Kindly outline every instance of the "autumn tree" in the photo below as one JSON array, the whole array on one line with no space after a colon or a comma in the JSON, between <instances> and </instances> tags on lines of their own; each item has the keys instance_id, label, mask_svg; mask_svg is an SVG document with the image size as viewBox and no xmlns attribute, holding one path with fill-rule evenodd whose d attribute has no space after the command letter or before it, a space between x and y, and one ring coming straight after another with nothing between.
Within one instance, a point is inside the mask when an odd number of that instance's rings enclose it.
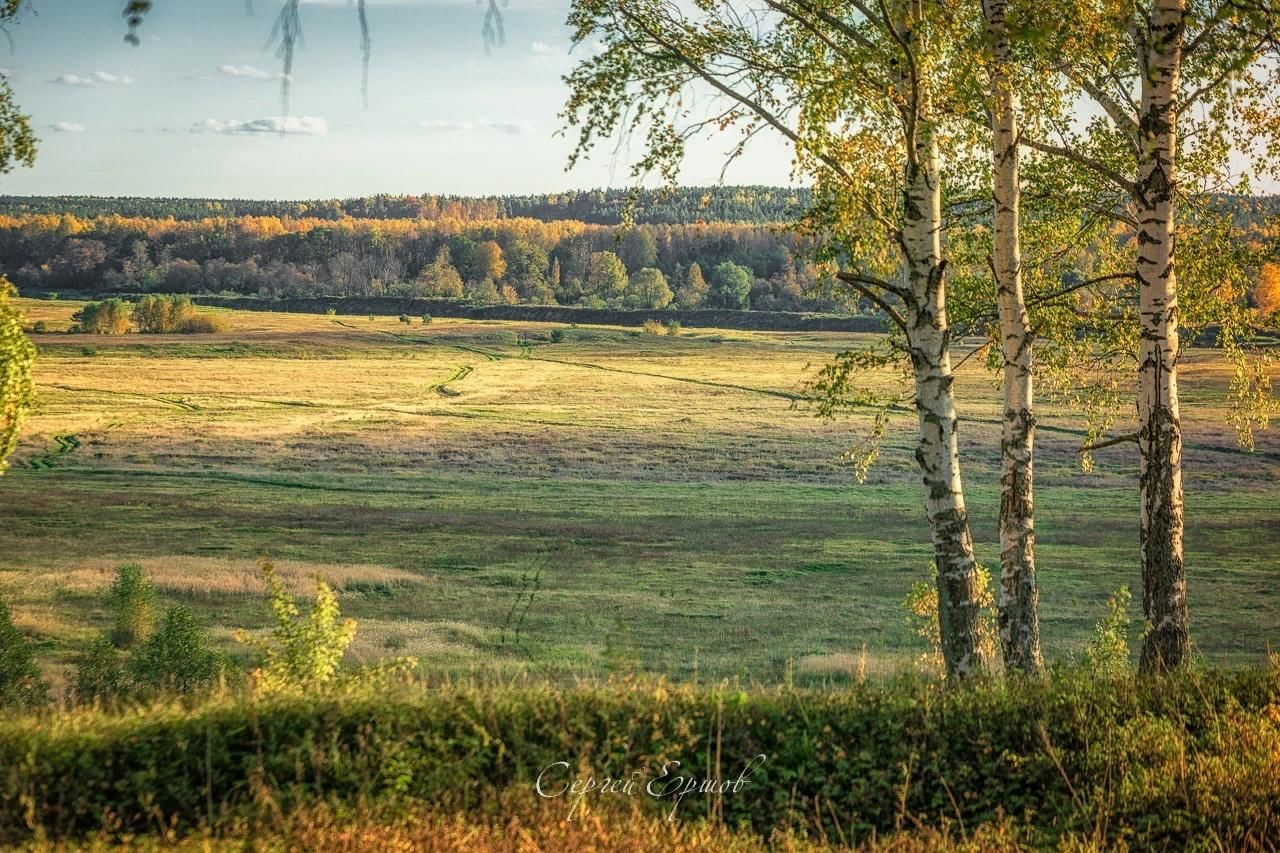
<instances>
[{"instance_id":1,"label":"autumn tree","mask_svg":"<svg viewBox=\"0 0 1280 853\"><path fill-rule=\"evenodd\" d=\"M20 430L34 402L35 394L33 371L36 354L35 348L23 332L22 317L11 301L18 293L7 279L0 277L0 474L6 469L8 456L15 450Z\"/></svg>"},{"instance_id":2,"label":"autumn tree","mask_svg":"<svg viewBox=\"0 0 1280 853\"><path fill-rule=\"evenodd\" d=\"M442 246L438 251L433 261L421 270L415 282L415 289L419 295L438 298L460 298L463 294L464 284L459 272L452 266L449 246Z\"/></svg>"},{"instance_id":3,"label":"autumn tree","mask_svg":"<svg viewBox=\"0 0 1280 853\"><path fill-rule=\"evenodd\" d=\"M629 280L626 269L620 258L615 253L608 251L601 251L590 254L585 273L584 290L586 295L606 305L620 304L627 291Z\"/></svg>"},{"instance_id":4,"label":"autumn tree","mask_svg":"<svg viewBox=\"0 0 1280 853\"><path fill-rule=\"evenodd\" d=\"M724 261L712 269L711 296L717 306L732 309L742 309L747 307L749 295L754 278L751 270L731 261Z\"/></svg>"},{"instance_id":5,"label":"autumn tree","mask_svg":"<svg viewBox=\"0 0 1280 853\"><path fill-rule=\"evenodd\" d=\"M840 280L879 308L895 330L886 348L848 351L825 371L812 388L824 413L841 410L852 396L866 401L855 386L862 368L898 363L909 368L920 435L917 450L935 559L940 635L946 672L957 679L978 673L985 665L978 644L977 570L961 476L947 306L947 261L943 251L944 222L942 152L954 117L946 108L957 67L971 60L954 49L953 18L946 6L899 0L870 4L858 0L838 7L806 0L763 0L739 4L679 5L656 1L574 0L570 16L576 43L598 42L599 48L566 78L572 90L563 116L579 133L571 165L602 139L629 132L644 135L645 150L632 171L637 178L653 172L674 184L688 139L708 128L739 127L743 140L731 157L759 132L775 133L794 146L796 170L814 183L814 202L805 219L805 230L818 243L821 259L841 263Z\"/></svg>"},{"instance_id":6,"label":"autumn tree","mask_svg":"<svg viewBox=\"0 0 1280 853\"><path fill-rule=\"evenodd\" d=\"M637 271L632 277L625 301L625 308L658 309L667 307L672 301L673 294L664 275L658 270L648 266Z\"/></svg>"},{"instance_id":7,"label":"autumn tree","mask_svg":"<svg viewBox=\"0 0 1280 853\"><path fill-rule=\"evenodd\" d=\"M702 307L707 299L710 289L704 278L700 265L696 261L689 266L684 278L676 292L675 299L678 306L685 309L693 309Z\"/></svg>"},{"instance_id":8,"label":"autumn tree","mask_svg":"<svg viewBox=\"0 0 1280 853\"><path fill-rule=\"evenodd\" d=\"M1252 291L1252 296L1258 316L1265 321L1271 321L1280 310L1280 263L1269 262L1262 265L1258 274L1257 284Z\"/></svg>"},{"instance_id":9,"label":"autumn tree","mask_svg":"<svg viewBox=\"0 0 1280 853\"><path fill-rule=\"evenodd\" d=\"M1141 662L1143 672L1157 672L1187 664L1191 648L1184 552L1184 504L1182 474L1182 430L1178 390L1179 326L1191 319L1205 325L1210 315L1225 332L1222 342L1230 355L1240 351L1229 331L1238 323L1239 298L1223 289L1229 277L1209 259L1232 254L1217 242L1203 198L1230 177L1232 152L1251 155L1255 174L1275 170L1278 119L1270 97L1280 80L1280 64L1273 55L1280 41L1280 16L1270 3L1250 0L1147 0L1078 6L1064 11L1057 31L1067 39L1054 44L1050 61L1099 115L1083 131L1059 126L1053 138L1023 135L1021 144L1058 158L1063 167L1078 171L1080 182L1112 193L1112 214L1133 231L1132 274L1135 290L1138 430L1131 438L1139 447L1140 535L1145 630ZM1187 257L1198 250L1202 260L1195 275L1183 281L1178 269L1196 270Z\"/></svg>"}]
</instances>

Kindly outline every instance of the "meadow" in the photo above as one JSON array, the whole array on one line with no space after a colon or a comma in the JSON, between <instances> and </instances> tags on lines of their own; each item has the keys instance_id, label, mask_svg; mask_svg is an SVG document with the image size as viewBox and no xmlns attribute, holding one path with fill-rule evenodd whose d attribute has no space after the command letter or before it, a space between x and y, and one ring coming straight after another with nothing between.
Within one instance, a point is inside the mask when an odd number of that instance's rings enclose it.
<instances>
[{"instance_id":1,"label":"meadow","mask_svg":"<svg viewBox=\"0 0 1280 853\"><path fill-rule=\"evenodd\" d=\"M910 670L924 649L901 603L913 581L929 577L930 550L913 459L915 416L905 407L893 413L882 457L861 486L841 457L871 413L820 421L801 399L805 380L858 335L695 330L660 336L622 328L459 320L219 311L229 329L220 335L62 335L78 302L18 300L29 321L44 321L51 332L37 336L39 406L0 486L6 513L0 536L0 587L20 627L38 642L41 664L56 684L79 650L109 623L102 596L118 563L138 560L156 580L163 602L190 604L229 651L240 653L231 633L268 622L255 562L269 556L299 593L314 572L331 581L360 628L350 654L361 662L408 654L440 672L569 679L632 668L690 681L735 677L753 683L824 683ZM1280 549L1275 526L1280 489L1280 434L1263 431L1253 452L1240 449L1226 420L1227 365L1212 349L1188 352L1182 376L1187 478L1187 546L1194 638L1203 657L1217 664L1257 664L1280 642ZM1128 445L1102 451L1089 474L1077 465L1083 425L1067 403L1049 403L1040 419L1037 510L1044 642L1050 660L1069 661L1090 636L1111 592L1124 583L1138 591L1136 449ZM993 378L975 357L958 374L969 507L981 560L998 567L999 395ZM867 378L883 391L897 386L889 372Z\"/></svg>"}]
</instances>

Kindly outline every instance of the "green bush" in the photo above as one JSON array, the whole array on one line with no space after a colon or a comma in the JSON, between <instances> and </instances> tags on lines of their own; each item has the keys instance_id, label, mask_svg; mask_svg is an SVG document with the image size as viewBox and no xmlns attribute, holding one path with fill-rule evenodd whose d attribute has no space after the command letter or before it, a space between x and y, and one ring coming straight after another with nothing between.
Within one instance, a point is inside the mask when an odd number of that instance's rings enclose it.
<instances>
[{"instance_id":1,"label":"green bush","mask_svg":"<svg viewBox=\"0 0 1280 853\"><path fill-rule=\"evenodd\" d=\"M666 333L670 336L676 336L681 332L682 326L678 320L673 320L666 322Z\"/></svg>"},{"instance_id":2,"label":"green bush","mask_svg":"<svg viewBox=\"0 0 1280 853\"><path fill-rule=\"evenodd\" d=\"M1129 639L1131 619L1128 612L1132 597L1127 586L1122 586L1108 600L1108 615L1096 625L1094 637L1085 645L1081 663L1084 669L1091 674L1103 678L1117 678L1132 674L1133 668Z\"/></svg>"},{"instance_id":3,"label":"green bush","mask_svg":"<svg viewBox=\"0 0 1280 853\"><path fill-rule=\"evenodd\" d=\"M124 695L128 685L120 654L108 638L100 635L93 640L77 662L70 678L72 699L81 704L106 704Z\"/></svg>"},{"instance_id":4,"label":"green bush","mask_svg":"<svg viewBox=\"0 0 1280 853\"><path fill-rule=\"evenodd\" d=\"M88 334L119 335L126 333L129 328L131 310L128 303L118 298L111 298L100 302L89 302L71 316L75 323L71 331Z\"/></svg>"},{"instance_id":5,"label":"green bush","mask_svg":"<svg viewBox=\"0 0 1280 853\"><path fill-rule=\"evenodd\" d=\"M684 773L703 777L713 754L721 777L732 778L758 754L768 756L741 791L723 796L723 819L728 825L748 824L763 833L792 826L856 842L908 825L959 821L970 829L1005 818L1026 826L1030 848L1054 848L1064 835L1099 836L1093 848L1183 849L1188 839L1214 839L1215 849L1257 848L1280 829L1280 684L1273 672L1183 673L1163 680L1101 680L1066 671L1045 682L1024 679L949 690L921 678L833 691L708 689L630 680L573 687L386 689L353 694L318 692L266 700L224 699L193 708L170 704L122 714L83 713L63 723L16 717L0 720L0 768L21 767L21 772L0 774L0 842L20 842L38 831L56 839L90 831L132 832L171 824L181 832L211 820L213 831L315 805L430 803L439 810L498 811L505 795L529 792L540 771L562 760L599 778L659 774L664 762L680 761ZM694 795L679 807L683 817L704 816L711 799ZM630 802L664 813L672 803L640 796Z\"/></svg>"},{"instance_id":6,"label":"green bush","mask_svg":"<svg viewBox=\"0 0 1280 853\"><path fill-rule=\"evenodd\" d=\"M37 334L45 334L49 332L48 324L45 320L34 321L32 328L32 333Z\"/></svg>"},{"instance_id":7,"label":"green bush","mask_svg":"<svg viewBox=\"0 0 1280 853\"><path fill-rule=\"evenodd\" d=\"M409 316L404 314L399 315L399 320L402 324L411 325L411 320Z\"/></svg>"},{"instance_id":8,"label":"green bush","mask_svg":"<svg viewBox=\"0 0 1280 853\"><path fill-rule=\"evenodd\" d=\"M129 659L126 669L133 683L145 691L187 694L213 686L224 666L221 656L210 647L207 634L192 611L185 606L175 606L168 610L158 630L138 646Z\"/></svg>"},{"instance_id":9,"label":"green bush","mask_svg":"<svg viewBox=\"0 0 1280 853\"><path fill-rule=\"evenodd\" d=\"M129 648L148 638L154 631L156 615L156 591L152 582L141 565L133 563L118 566L116 577L108 593L108 599L114 618L112 640L119 648Z\"/></svg>"},{"instance_id":10,"label":"green bush","mask_svg":"<svg viewBox=\"0 0 1280 853\"><path fill-rule=\"evenodd\" d=\"M5 602L0 599L0 706L33 707L47 702L48 687L41 677L31 644L12 621L12 616Z\"/></svg>"},{"instance_id":11,"label":"green bush","mask_svg":"<svg viewBox=\"0 0 1280 853\"><path fill-rule=\"evenodd\" d=\"M254 674L255 687L263 693L281 693L311 689L331 680L336 676L343 654L354 638L356 627L354 620L342 618L336 597L329 585L316 575L316 599L310 610L304 617L271 563L264 562L260 571L268 587L268 606L275 621L268 640L262 641L241 633L241 639L259 651L262 656L261 666Z\"/></svg>"},{"instance_id":12,"label":"green bush","mask_svg":"<svg viewBox=\"0 0 1280 853\"><path fill-rule=\"evenodd\" d=\"M88 358L98 354L98 350L95 346L87 345L80 348L80 353Z\"/></svg>"},{"instance_id":13,"label":"green bush","mask_svg":"<svg viewBox=\"0 0 1280 853\"><path fill-rule=\"evenodd\" d=\"M555 328L551 330L549 338L551 343L562 343L566 338L566 331L562 328Z\"/></svg>"},{"instance_id":14,"label":"green bush","mask_svg":"<svg viewBox=\"0 0 1280 853\"><path fill-rule=\"evenodd\" d=\"M431 315L424 313L421 318L422 325L427 325L431 324L433 319Z\"/></svg>"}]
</instances>

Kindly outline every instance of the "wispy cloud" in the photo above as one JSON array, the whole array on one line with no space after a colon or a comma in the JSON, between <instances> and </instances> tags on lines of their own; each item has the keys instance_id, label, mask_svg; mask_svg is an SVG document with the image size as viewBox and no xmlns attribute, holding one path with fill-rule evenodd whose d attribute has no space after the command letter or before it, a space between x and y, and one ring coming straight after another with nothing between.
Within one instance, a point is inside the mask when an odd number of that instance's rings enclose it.
<instances>
[{"instance_id":1,"label":"wispy cloud","mask_svg":"<svg viewBox=\"0 0 1280 853\"><path fill-rule=\"evenodd\" d=\"M81 133L85 131L85 127L81 124L67 121L60 121L49 125L49 128L56 132L63 133Z\"/></svg>"},{"instance_id":2,"label":"wispy cloud","mask_svg":"<svg viewBox=\"0 0 1280 853\"><path fill-rule=\"evenodd\" d=\"M235 78L268 81L278 81L285 77L283 73L264 70L248 64L242 65L224 64L217 67L217 71L222 75Z\"/></svg>"},{"instance_id":3,"label":"wispy cloud","mask_svg":"<svg viewBox=\"0 0 1280 853\"><path fill-rule=\"evenodd\" d=\"M527 134L533 130L532 124L528 122L505 120L486 120L425 120L418 123L419 128L432 132L492 132L513 135Z\"/></svg>"},{"instance_id":4,"label":"wispy cloud","mask_svg":"<svg viewBox=\"0 0 1280 853\"><path fill-rule=\"evenodd\" d=\"M73 73L64 73L47 82L56 84L77 87L87 87L121 85L128 85L132 84L132 79L125 75L118 75L98 70L89 75L81 75Z\"/></svg>"},{"instance_id":5,"label":"wispy cloud","mask_svg":"<svg viewBox=\"0 0 1280 853\"><path fill-rule=\"evenodd\" d=\"M328 133L328 122L323 118L307 116L275 116L246 120L228 120L224 121L208 118L196 123L190 128L191 132L252 136L279 135L295 135L322 136Z\"/></svg>"}]
</instances>

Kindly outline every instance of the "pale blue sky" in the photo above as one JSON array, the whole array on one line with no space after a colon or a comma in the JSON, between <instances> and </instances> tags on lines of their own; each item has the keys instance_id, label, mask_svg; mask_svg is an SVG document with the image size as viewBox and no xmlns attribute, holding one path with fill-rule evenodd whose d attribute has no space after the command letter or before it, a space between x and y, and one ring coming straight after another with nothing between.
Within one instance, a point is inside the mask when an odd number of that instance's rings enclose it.
<instances>
[{"instance_id":1,"label":"pale blue sky","mask_svg":"<svg viewBox=\"0 0 1280 853\"><path fill-rule=\"evenodd\" d=\"M482 8L469 0L368 0L373 44L369 110L361 108L358 30L354 5L342 0L304 0L302 24L306 42L295 58L288 134L261 132L280 120L279 61L265 45L279 0L254 0L255 15L247 15L245 0L160 0L142 28L140 48L126 45L118 0L35 0L36 11L13 28L14 50L0 57L22 106L31 113L41 144L37 166L0 177L0 193L306 198L392 193L527 193L628 183L625 154L604 149L591 161L565 174L568 139L553 137L566 92L560 78L571 66L566 0L511 0L505 12L507 43L486 56L480 39ZM764 138L726 173L728 183L787 183L791 157L785 145ZM687 184L716 184L730 140L694 145L681 180Z\"/></svg>"}]
</instances>

